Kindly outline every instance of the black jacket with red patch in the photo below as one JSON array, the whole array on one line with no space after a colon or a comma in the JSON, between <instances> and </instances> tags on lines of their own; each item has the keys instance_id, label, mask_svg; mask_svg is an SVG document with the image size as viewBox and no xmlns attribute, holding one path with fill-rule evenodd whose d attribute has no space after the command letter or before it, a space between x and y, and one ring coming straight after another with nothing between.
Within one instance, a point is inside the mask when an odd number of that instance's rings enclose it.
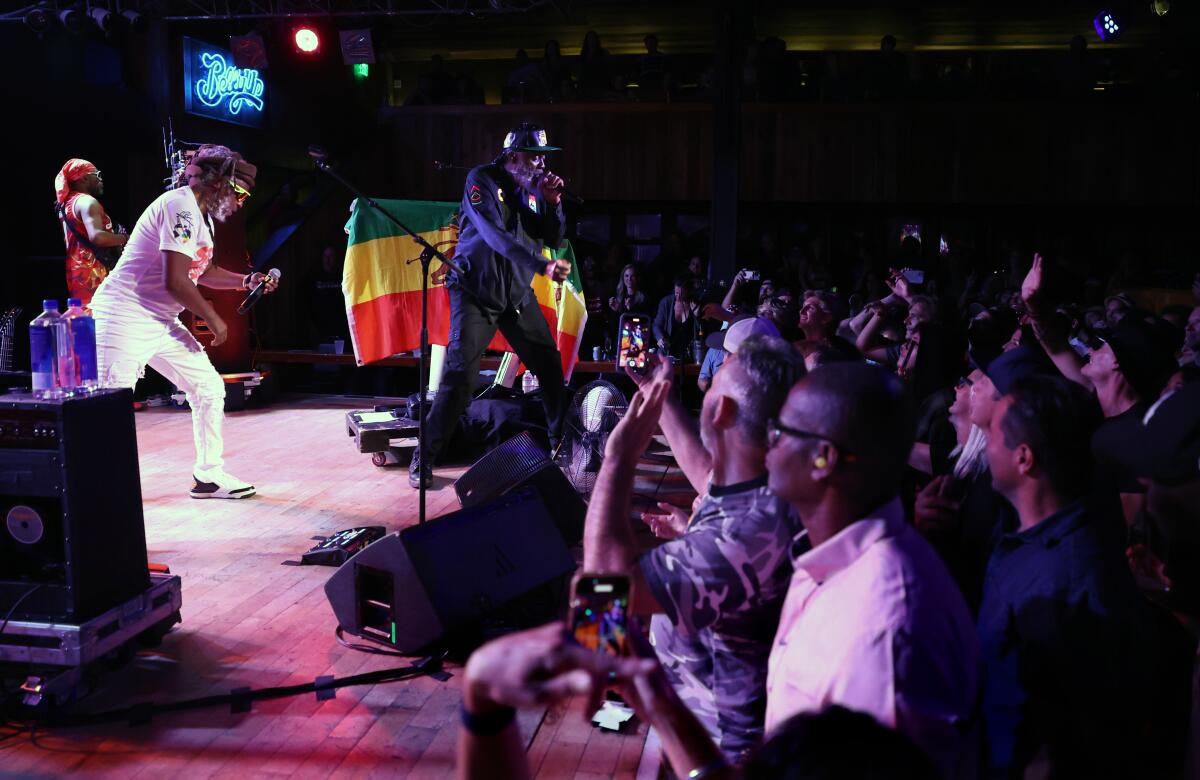
<instances>
[{"instance_id":1,"label":"black jacket with red patch","mask_svg":"<svg viewBox=\"0 0 1200 780\"><path fill-rule=\"evenodd\" d=\"M548 260L542 253L542 244L557 248L563 236L565 224L561 205L551 205L536 194L523 189L501 165L489 164L473 168L467 176L459 224L460 230L455 259L464 267L465 275L449 272L446 284L450 287L457 287L472 298L487 312L499 314L510 308L521 308L532 295L531 284L534 274L544 272Z\"/></svg>"}]
</instances>

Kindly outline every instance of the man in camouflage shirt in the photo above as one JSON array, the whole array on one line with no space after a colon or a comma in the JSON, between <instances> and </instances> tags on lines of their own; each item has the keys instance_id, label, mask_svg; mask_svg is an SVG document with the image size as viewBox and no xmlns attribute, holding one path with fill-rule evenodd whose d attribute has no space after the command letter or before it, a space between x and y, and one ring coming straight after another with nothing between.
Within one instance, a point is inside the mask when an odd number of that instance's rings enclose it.
<instances>
[{"instance_id":1,"label":"man in camouflage shirt","mask_svg":"<svg viewBox=\"0 0 1200 780\"><path fill-rule=\"evenodd\" d=\"M654 612L650 638L674 688L711 733L727 756L735 760L761 741L765 711L767 659L791 573L790 554L800 526L786 503L768 492L765 465L767 421L778 413L791 385L804 374L803 359L786 341L770 336L755 336L737 345L717 372L702 405L699 434L681 424L674 401L668 401L662 417L663 430L681 463L703 450L712 462L706 491L680 536L640 556L628 517L633 474L643 446L614 431L589 509L584 541L584 567L590 572L628 572L633 580L634 612ZM652 383L670 382L669 362L650 378L638 377L644 394Z\"/></svg>"}]
</instances>

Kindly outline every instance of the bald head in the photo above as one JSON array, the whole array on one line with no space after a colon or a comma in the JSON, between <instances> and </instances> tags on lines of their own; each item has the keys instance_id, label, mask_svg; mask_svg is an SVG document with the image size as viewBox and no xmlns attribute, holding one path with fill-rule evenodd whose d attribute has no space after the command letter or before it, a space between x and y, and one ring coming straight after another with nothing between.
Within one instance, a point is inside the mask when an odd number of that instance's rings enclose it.
<instances>
[{"instance_id":1,"label":"bald head","mask_svg":"<svg viewBox=\"0 0 1200 780\"><path fill-rule=\"evenodd\" d=\"M820 367L795 386L788 398L780 419L792 427L825 437L852 456L854 468L868 484L878 484L892 493L911 451L915 436L915 414L913 405L897 377L881 368L862 363L835 363Z\"/></svg>"}]
</instances>

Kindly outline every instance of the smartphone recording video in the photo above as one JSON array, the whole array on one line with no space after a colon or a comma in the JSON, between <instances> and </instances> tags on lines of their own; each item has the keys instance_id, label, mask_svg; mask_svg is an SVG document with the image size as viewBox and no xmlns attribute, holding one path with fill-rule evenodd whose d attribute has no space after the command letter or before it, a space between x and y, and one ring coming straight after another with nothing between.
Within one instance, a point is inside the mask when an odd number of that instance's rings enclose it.
<instances>
[{"instance_id":1,"label":"smartphone recording video","mask_svg":"<svg viewBox=\"0 0 1200 780\"><path fill-rule=\"evenodd\" d=\"M616 368L619 372L628 366L636 371L644 371L647 361L647 337L651 323L646 315L625 313L621 318L619 324L619 336Z\"/></svg>"},{"instance_id":2,"label":"smartphone recording video","mask_svg":"<svg viewBox=\"0 0 1200 780\"><path fill-rule=\"evenodd\" d=\"M581 574L577 580L571 603L571 635L583 647L616 656L624 655L628 640L629 578L621 575L597 575Z\"/></svg>"}]
</instances>

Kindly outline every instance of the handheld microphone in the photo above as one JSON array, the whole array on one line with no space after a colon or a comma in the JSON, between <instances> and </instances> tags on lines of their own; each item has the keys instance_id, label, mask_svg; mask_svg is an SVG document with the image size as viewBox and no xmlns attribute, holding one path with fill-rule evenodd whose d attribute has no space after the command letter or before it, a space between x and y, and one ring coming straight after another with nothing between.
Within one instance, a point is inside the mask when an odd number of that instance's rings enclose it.
<instances>
[{"instance_id":1,"label":"handheld microphone","mask_svg":"<svg viewBox=\"0 0 1200 780\"><path fill-rule=\"evenodd\" d=\"M237 309L238 314L243 315L253 307L266 291L267 281L264 279L252 289ZM268 272L267 276L277 282L281 278L281 273L278 268L273 268Z\"/></svg>"},{"instance_id":2,"label":"handheld microphone","mask_svg":"<svg viewBox=\"0 0 1200 780\"><path fill-rule=\"evenodd\" d=\"M583 205L584 200L581 196L561 186L557 190L563 200L579 205ZM540 187L540 181L547 173L542 173L533 177L531 184L536 187Z\"/></svg>"}]
</instances>

